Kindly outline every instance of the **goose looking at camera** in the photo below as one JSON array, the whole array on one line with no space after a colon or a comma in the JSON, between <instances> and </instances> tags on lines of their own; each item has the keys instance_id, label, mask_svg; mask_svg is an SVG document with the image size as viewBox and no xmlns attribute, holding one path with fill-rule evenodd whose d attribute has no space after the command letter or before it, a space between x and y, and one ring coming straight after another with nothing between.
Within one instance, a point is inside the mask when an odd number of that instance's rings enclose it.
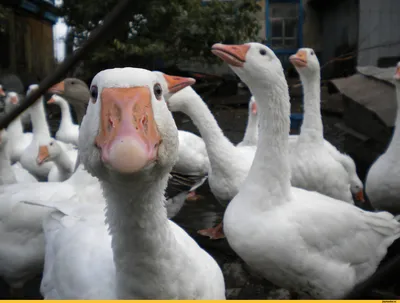
<instances>
[{"instance_id":1,"label":"goose looking at camera","mask_svg":"<svg viewBox=\"0 0 400 303\"><path fill-rule=\"evenodd\" d=\"M178 153L178 130L164 100L161 87L155 74L147 70L135 68L117 68L100 72L94 77L91 87L91 100L81 125L78 145L80 161L88 171L99 180L106 203L105 220L101 211L94 217L92 208L69 207L59 202L57 209L45 224L46 244L46 266L41 288L42 294L48 299L225 299L225 288L222 273L216 262L181 228L167 219L164 194L170 172L175 163Z\"/></svg>"}]
</instances>

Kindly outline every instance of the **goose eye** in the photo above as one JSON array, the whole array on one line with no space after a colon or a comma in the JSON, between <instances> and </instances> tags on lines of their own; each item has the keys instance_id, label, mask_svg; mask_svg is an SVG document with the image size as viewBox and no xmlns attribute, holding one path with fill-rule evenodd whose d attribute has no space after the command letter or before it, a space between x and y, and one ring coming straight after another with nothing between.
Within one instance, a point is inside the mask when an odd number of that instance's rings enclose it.
<instances>
[{"instance_id":1,"label":"goose eye","mask_svg":"<svg viewBox=\"0 0 400 303\"><path fill-rule=\"evenodd\" d=\"M265 49L260 49L259 53L264 56L265 54L266 56L266 52L267 53Z\"/></svg>"},{"instance_id":2,"label":"goose eye","mask_svg":"<svg viewBox=\"0 0 400 303\"><path fill-rule=\"evenodd\" d=\"M95 103L97 100L98 94L98 90L97 86L92 86L90 90L91 98L92 99L92 103Z\"/></svg>"},{"instance_id":3,"label":"goose eye","mask_svg":"<svg viewBox=\"0 0 400 303\"><path fill-rule=\"evenodd\" d=\"M314 55L314 51L311 51L310 54L313 55Z\"/></svg>"},{"instance_id":4,"label":"goose eye","mask_svg":"<svg viewBox=\"0 0 400 303\"><path fill-rule=\"evenodd\" d=\"M158 83L157 82L154 86L153 90L154 92L155 97L156 95L157 100L161 100L162 96L162 89L160 84Z\"/></svg>"},{"instance_id":5,"label":"goose eye","mask_svg":"<svg viewBox=\"0 0 400 303\"><path fill-rule=\"evenodd\" d=\"M53 144L53 142L52 142L48 145L52 146Z\"/></svg>"}]
</instances>

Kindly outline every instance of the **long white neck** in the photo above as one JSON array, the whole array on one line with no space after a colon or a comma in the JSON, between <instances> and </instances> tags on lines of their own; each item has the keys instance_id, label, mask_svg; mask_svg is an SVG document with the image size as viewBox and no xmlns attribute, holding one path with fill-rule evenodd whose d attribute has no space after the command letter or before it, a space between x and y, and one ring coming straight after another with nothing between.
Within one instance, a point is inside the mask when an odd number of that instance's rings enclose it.
<instances>
[{"instance_id":1,"label":"long white neck","mask_svg":"<svg viewBox=\"0 0 400 303\"><path fill-rule=\"evenodd\" d=\"M306 76L301 74L300 75L303 87L304 103L304 117L299 138L299 139L304 140L309 140L323 142L323 127L320 108L320 73L318 72Z\"/></svg>"},{"instance_id":2,"label":"long white neck","mask_svg":"<svg viewBox=\"0 0 400 303\"><path fill-rule=\"evenodd\" d=\"M236 148L228 138L223 133L217 122L207 106L199 95L191 88L192 92L190 99L185 102L185 106L181 110L190 117L195 125L199 130L201 136L205 143L212 170L221 169L225 169L224 165L226 164L227 159L232 159L232 157L236 152Z\"/></svg>"},{"instance_id":3,"label":"long white neck","mask_svg":"<svg viewBox=\"0 0 400 303\"><path fill-rule=\"evenodd\" d=\"M6 144L3 144L0 148L0 185L17 183L16 177L12 168L10 157L7 151Z\"/></svg>"},{"instance_id":4,"label":"long white neck","mask_svg":"<svg viewBox=\"0 0 400 303\"><path fill-rule=\"evenodd\" d=\"M282 75L281 80L261 87L248 85L256 100L260 100L258 104L259 129L260 135L258 139L256 154L248 176L243 186L246 190L250 190L257 186L259 195L259 199L251 199L250 203L255 203L256 208L262 210L281 204L283 200L289 199L291 194L290 173L288 150L288 136L290 125L290 106L288 88L286 81Z\"/></svg>"},{"instance_id":5,"label":"long white neck","mask_svg":"<svg viewBox=\"0 0 400 303\"><path fill-rule=\"evenodd\" d=\"M243 140L242 140L241 144L250 145L255 145L257 144L258 136L258 122L257 115L252 114L251 109L250 108L249 113L248 121Z\"/></svg>"},{"instance_id":6,"label":"long white neck","mask_svg":"<svg viewBox=\"0 0 400 303\"><path fill-rule=\"evenodd\" d=\"M69 106L67 102L68 101L62 100L57 103L60 106L62 117L60 125L60 128L69 128L72 124L73 126L72 118Z\"/></svg>"},{"instance_id":7,"label":"long white neck","mask_svg":"<svg viewBox=\"0 0 400 303\"><path fill-rule=\"evenodd\" d=\"M33 133L35 136L40 134L43 135L48 135L50 138L50 133L48 124L46 119L46 115L43 103L43 98L41 97L31 106L30 111Z\"/></svg>"},{"instance_id":8,"label":"long white neck","mask_svg":"<svg viewBox=\"0 0 400 303\"><path fill-rule=\"evenodd\" d=\"M141 180L130 183L128 188L125 184L117 185L102 181L103 194L107 202L106 217L112 239L112 247L117 279L117 299L140 298L146 288L144 284L148 283L147 278L156 283L158 278L168 276L168 271L160 260L169 260L174 257L172 248L176 247L174 235L170 228L164 201L164 191L167 185L168 174L163 173L145 181ZM141 279L146 272L146 280Z\"/></svg>"},{"instance_id":9,"label":"long white neck","mask_svg":"<svg viewBox=\"0 0 400 303\"><path fill-rule=\"evenodd\" d=\"M73 173L74 169L74 165L67 153L65 151L61 151L61 152L58 156L53 159L53 161L57 167L59 171L63 176L67 176L67 178Z\"/></svg>"},{"instance_id":10,"label":"long white neck","mask_svg":"<svg viewBox=\"0 0 400 303\"><path fill-rule=\"evenodd\" d=\"M394 132L388 148L386 152L384 153L388 156L393 157L397 159L400 152L400 84L395 83L395 86L396 90L397 110Z\"/></svg>"},{"instance_id":11,"label":"long white neck","mask_svg":"<svg viewBox=\"0 0 400 303\"><path fill-rule=\"evenodd\" d=\"M8 125L7 130L7 131L10 136L10 138L16 138L21 135L23 134L23 127L22 123L21 118L22 117L18 116Z\"/></svg>"}]
</instances>

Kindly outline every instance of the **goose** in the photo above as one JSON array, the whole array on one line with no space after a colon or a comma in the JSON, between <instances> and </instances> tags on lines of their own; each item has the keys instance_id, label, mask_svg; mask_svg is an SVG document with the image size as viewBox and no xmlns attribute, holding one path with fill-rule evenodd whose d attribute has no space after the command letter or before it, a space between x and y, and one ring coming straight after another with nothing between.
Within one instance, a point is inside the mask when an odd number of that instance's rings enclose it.
<instances>
[{"instance_id":1,"label":"goose","mask_svg":"<svg viewBox=\"0 0 400 303\"><path fill-rule=\"evenodd\" d=\"M41 180L46 180L51 169L54 164L55 163L49 162L40 165L37 164L36 159L38 152L39 146L46 144L51 140L49 128L47 123L45 111L43 101L43 97L40 97L29 109L33 126L33 140L29 145L23 152L20 158L21 165L38 179ZM30 85L28 91L27 95L34 90L38 88L38 85Z\"/></svg>"},{"instance_id":2,"label":"goose","mask_svg":"<svg viewBox=\"0 0 400 303\"><path fill-rule=\"evenodd\" d=\"M28 183L39 182L17 162L13 166L10 159L8 145L9 143L9 133L4 129L0 131L0 185L8 184L23 183Z\"/></svg>"},{"instance_id":3,"label":"goose","mask_svg":"<svg viewBox=\"0 0 400 303\"><path fill-rule=\"evenodd\" d=\"M73 109L75 121L76 123L80 124L85 113L88 101L90 99L90 95L88 87L85 82L79 79L75 78L67 78L62 81L58 83L51 87L48 91L49 93L56 94L60 96L66 100L70 104Z\"/></svg>"},{"instance_id":4,"label":"goose","mask_svg":"<svg viewBox=\"0 0 400 303\"><path fill-rule=\"evenodd\" d=\"M211 168L208 175L209 186L216 199L225 207L229 202L237 193L239 187L247 175L255 154L255 146L235 146L223 133L214 117L199 95L189 86L166 99L168 107L172 112L181 111L190 117L195 125L198 129L205 144ZM202 235L214 240L224 238L221 222L217 226L210 228L198 231ZM158 78L164 90L168 90L168 81L172 82L173 80L169 80L168 76L159 72Z\"/></svg>"},{"instance_id":5,"label":"goose","mask_svg":"<svg viewBox=\"0 0 400 303\"><path fill-rule=\"evenodd\" d=\"M73 123L69 106L68 102L60 96L53 94L51 98L46 102L49 104L54 104L58 105L61 109L61 113L62 115L60 125L58 130L55 135L56 139L66 143L70 143L76 145L78 140L79 132L79 125Z\"/></svg>"},{"instance_id":6,"label":"goose","mask_svg":"<svg viewBox=\"0 0 400 303\"><path fill-rule=\"evenodd\" d=\"M77 149L74 153L74 156L69 155L64 149L56 140L53 139L46 145L39 146L39 152L37 158L37 162L39 166L49 161L53 161L55 165L51 169L48 176L48 182L61 182L67 180L73 173L76 165L77 153L78 155Z\"/></svg>"},{"instance_id":7,"label":"goose","mask_svg":"<svg viewBox=\"0 0 400 303\"><path fill-rule=\"evenodd\" d=\"M99 179L106 203L105 213L107 225L101 210L93 215L93 208L70 207L68 203L56 203L55 210L44 224L46 239L46 259L41 291L45 299L225 299L225 289L223 275L215 260L202 249L197 244L184 230L168 219L164 203L164 191L167 185L169 174L178 156L178 130L164 101L162 89L155 74L147 70L136 68L116 68L102 71L93 78L91 86L91 99L81 125L78 144L80 161L90 174Z\"/></svg>"},{"instance_id":8,"label":"goose","mask_svg":"<svg viewBox=\"0 0 400 303\"><path fill-rule=\"evenodd\" d=\"M1 97L5 97L6 95L2 85L0 83L0 95Z\"/></svg>"},{"instance_id":9,"label":"goose","mask_svg":"<svg viewBox=\"0 0 400 303\"><path fill-rule=\"evenodd\" d=\"M303 84L304 96L304 118L298 139L290 145L291 183L294 187L315 191L339 200L354 204L353 198L350 188L350 180L349 175L344 166L331 154L331 150L327 149L323 135L323 127L320 110L320 67L318 59L313 50L309 48L302 48L289 58L299 74Z\"/></svg>"},{"instance_id":10,"label":"goose","mask_svg":"<svg viewBox=\"0 0 400 303\"><path fill-rule=\"evenodd\" d=\"M291 186L290 179L289 148L288 136L290 125L290 106L288 88L281 63L272 50L266 46L258 43L248 43L240 45L214 44L211 51L226 62L229 66L249 88L257 101L260 132L255 159L246 179L240 188L239 192L229 204L224 215L224 232L231 247L246 263L275 285L285 288L306 298L325 299L340 299L352 290L354 286L370 277L376 270L391 244L400 237L400 223L388 212L368 212L348 203L320 194Z\"/></svg>"},{"instance_id":11,"label":"goose","mask_svg":"<svg viewBox=\"0 0 400 303\"><path fill-rule=\"evenodd\" d=\"M21 116L17 116L7 127L8 139L8 151L10 155L10 159L13 164L19 161L23 152L31 143L33 139L33 133L23 133L23 125L21 120ZM18 95L14 92L7 92L5 100L5 113L11 112L15 107L19 105L19 99Z\"/></svg>"},{"instance_id":12,"label":"goose","mask_svg":"<svg viewBox=\"0 0 400 303\"><path fill-rule=\"evenodd\" d=\"M385 152L377 158L370 168L366 178L366 194L372 206L378 210L385 210L396 214L400 213L400 204L398 201L400 194L400 167L398 164L398 156L400 148L400 84L400 61L396 67L396 71L394 77L394 81L397 99L397 112L395 128L392 138Z\"/></svg>"},{"instance_id":13,"label":"goose","mask_svg":"<svg viewBox=\"0 0 400 303\"><path fill-rule=\"evenodd\" d=\"M0 237L2 240L2 245L0 251L0 275L10 287L15 296L23 297L22 289L25 284L31 279L42 272L43 268L45 248L45 242L42 225L45 218L51 213L52 209L41 206L25 204L28 202L65 201L71 200L81 204L89 199L97 202L96 196L102 196L100 186L97 180L86 172L80 164L72 176L64 182L42 182L26 184L13 184L0 186Z\"/></svg>"},{"instance_id":14,"label":"goose","mask_svg":"<svg viewBox=\"0 0 400 303\"><path fill-rule=\"evenodd\" d=\"M249 106L248 121L243 140L239 143L238 142L237 146L254 146L257 144L258 138L258 128L257 109L257 105L255 100L253 96L252 95L249 102Z\"/></svg>"}]
</instances>

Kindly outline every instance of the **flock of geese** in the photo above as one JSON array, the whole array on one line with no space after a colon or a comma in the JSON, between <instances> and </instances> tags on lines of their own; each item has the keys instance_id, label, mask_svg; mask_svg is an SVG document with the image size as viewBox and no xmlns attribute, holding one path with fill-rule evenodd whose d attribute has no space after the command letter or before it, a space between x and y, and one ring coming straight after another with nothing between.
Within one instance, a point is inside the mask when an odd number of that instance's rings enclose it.
<instances>
[{"instance_id":1,"label":"flock of geese","mask_svg":"<svg viewBox=\"0 0 400 303\"><path fill-rule=\"evenodd\" d=\"M100 71L92 80L86 114L79 126L73 123L68 103L63 97L65 81L59 83L49 90L53 95L48 102L59 106L63 115L55 138L51 137L46 117L43 97L0 133L0 240L0 274L17 296L25 283L38 274L43 273L40 290L45 299L225 299L225 282L220 266L183 229L169 219L176 215L187 199L197 200L196 189L207 179L213 194L226 208L222 223L198 232L213 239L226 238L233 250L253 269L266 279L302 298L337 299L345 297L355 286L371 277L377 269L392 243L400 237L400 224L397 217L387 211L395 212L400 189L397 167L400 131L396 130L389 148L371 167L366 184L366 192L377 212L364 211L354 203L364 201L362 181L357 176L355 162L324 139L320 108L320 66L314 51L308 48L299 49L290 59L300 76L304 91L304 119L299 136L290 135L290 107L288 87L280 61L271 49L259 43L248 43L240 45L215 44L211 51L230 66L251 91L248 125L242 142L236 146L225 136L207 106L191 86L196 80L138 68L117 68ZM199 130L201 138L189 132L178 130L171 112L187 113ZM18 95L1 89L4 96L6 113L19 104ZM32 122L32 133L24 132L22 121L25 114ZM398 91L400 85L400 63L394 77ZM38 86L31 85L27 95Z\"/></svg>"}]
</instances>

